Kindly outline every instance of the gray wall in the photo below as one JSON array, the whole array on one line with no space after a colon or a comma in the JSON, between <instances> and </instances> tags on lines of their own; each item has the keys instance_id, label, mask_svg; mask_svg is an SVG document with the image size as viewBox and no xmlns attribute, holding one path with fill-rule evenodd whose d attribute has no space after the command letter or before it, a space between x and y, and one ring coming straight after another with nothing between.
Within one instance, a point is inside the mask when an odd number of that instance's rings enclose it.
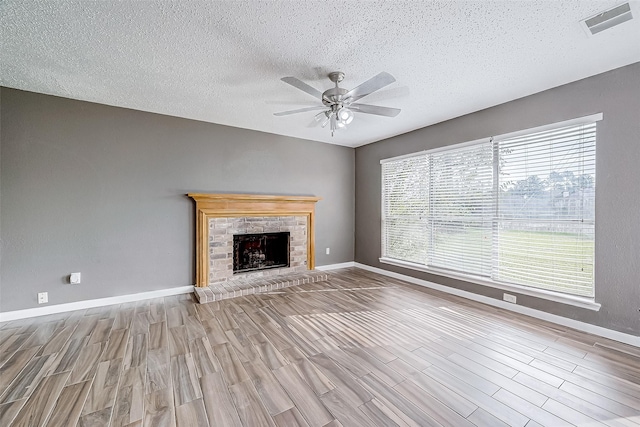
<instances>
[{"instance_id":1,"label":"gray wall","mask_svg":"<svg viewBox=\"0 0 640 427\"><path fill-rule=\"evenodd\" d=\"M37 307L36 292L49 291L49 305L169 288L194 284L194 235L194 203L185 194L189 192L226 192L322 196L316 207L316 265L354 261L354 149L206 123L2 88L1 119L1 227L0 312ZM72 286L65 283L69 273L82 272L82 284ZM325 255L325 247L331 247L331 255Z\"/></svg>"},{"instance_id":2,"label":"gray wall","mask_svg":"<svg viewBox=\"0 0 640 427\"><path fill-rule=\"evenodd\" d=\"M631 65L517 100L356 149L356 261L365 264L427 280L498 299L503 298L501 290L379 263L380 251L380 192L381 170L379 161L385 158L511 132L601 112L605 119L598 123L596 173L596 301L602 304L601 311L595 312L524 295L517 295L519 304L585 322L640 336L640 62Z\"/></svg>"}]
</instances>

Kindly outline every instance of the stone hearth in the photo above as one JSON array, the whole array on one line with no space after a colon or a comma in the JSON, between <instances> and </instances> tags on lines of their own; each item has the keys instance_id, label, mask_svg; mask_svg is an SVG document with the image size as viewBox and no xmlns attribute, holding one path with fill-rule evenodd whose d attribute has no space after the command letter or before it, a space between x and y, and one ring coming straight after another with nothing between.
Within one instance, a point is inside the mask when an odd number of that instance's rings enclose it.
<instances>
[{"instance_id":1,"label":"stone hearth","mask_svg":"<svg viewBox=\"0 0 640 427\"><path fill-rule=\"evenodd\" d=\"M282 274L272 277L244 279L240 278L235 280L215 283L207 287L196 287L195 291L196 296L200 304L259 293L266 293L275 291L293 286L324 281L328 280L328 274L320 271L314 270L303 273L291 274Z\"/></svg>"}]
</instances>

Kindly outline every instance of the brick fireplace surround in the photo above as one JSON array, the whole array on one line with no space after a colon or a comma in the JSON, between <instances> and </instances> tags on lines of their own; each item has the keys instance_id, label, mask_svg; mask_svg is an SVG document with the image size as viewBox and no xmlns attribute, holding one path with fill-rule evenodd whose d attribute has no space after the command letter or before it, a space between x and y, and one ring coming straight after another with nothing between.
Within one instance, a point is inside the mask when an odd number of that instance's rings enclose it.
<instances>
[{"instance_id":1,"label":"brick fireplace surround","mask_svg":"<svg viewBox=\"0 0 640 427\"><path fill-rule=\"evenodd\" d=\"M231 194L198 194L187 194L196 201L196 295L201 303L259 292L271 291L299 284L326 280L326 273L314 271L314 225L315 203L320 199L316 197ZM290 234L290 267L249 272L238 274L233 274L233 234L271 233L287 230Z\"/></svg>"}]
</instances>

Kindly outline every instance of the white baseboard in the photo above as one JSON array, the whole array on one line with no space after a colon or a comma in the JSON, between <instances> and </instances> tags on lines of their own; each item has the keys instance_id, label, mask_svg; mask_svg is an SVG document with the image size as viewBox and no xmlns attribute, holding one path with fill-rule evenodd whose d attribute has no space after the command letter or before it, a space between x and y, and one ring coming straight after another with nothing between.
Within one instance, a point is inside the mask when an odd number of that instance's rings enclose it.
<instances>
[{"instance_id":1,"label":"white baseboard","mask_svg":"<svg viewBox=\"0 0 640 427\"><path fill-rule=\"evenodd\" d=\"M97 307L124 303L174 295L190 293L194 291L194 285L179 287L139 293L119 296L96 299L80 301L69 303L46 306L0 313L0 322L40 316Z\"/></svg>"},{"instance_id":2,"label":"white baseboard","mask_svg":"<svg viewBox=\"0 0 640 427\"><path fill-rule=\"evenodd\" d=\"M353 266L366 270L421 286L451 294L475 301L526 315L602 337L638 347L640 347L640 337L583 322L552 314L520 305L514 304L477 294L397 273L355 262Z\"/></svg>"},{"instance_id":3,"label":"white baseboard","mask_svg":"<svg viewBox=\"0 0 640 427\"><path fill-rule=\"evenodd\" d=\"M640 337L582 322L523 306L509 303L500 300L469 292L386 270L355 262L346 262L315 267L318 270L325 271L351 267L355 267L429 288L508 310L516 312L564 326L638 347L640 347ZM193 285L105 298L82 301L0 313L0 322L15 320L77 310L123 303L194 292Z\"/></svg>"},{"instance_id":4,"label":"white baseboard","mask_svg":"<svg viewBox=\"0 0 640 427\"><path fill-rule=\"evenodd\" d=\"M352 262L346 262L342 263L325 265L321 266L316 266L315 268L316 270L325 271L334 270L343 268L356 267L355 262L351 261Z\"/></svg>"}]
</instances>

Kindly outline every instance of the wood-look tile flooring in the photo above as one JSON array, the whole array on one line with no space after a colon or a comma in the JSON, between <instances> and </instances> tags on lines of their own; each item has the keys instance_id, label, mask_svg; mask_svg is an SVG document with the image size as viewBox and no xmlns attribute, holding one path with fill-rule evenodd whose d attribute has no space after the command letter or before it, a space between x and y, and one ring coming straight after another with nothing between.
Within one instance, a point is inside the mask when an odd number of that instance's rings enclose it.
<instances>
[{"instance_id":1,"label":"wood-look tile flooring","mask_svg":"<svg viewBox=\"0 0 640 427\"><path fill-rule=\"evenodd\" d=\"M272 293L198 305L190 294L0 324L0 426L313 426L566 426L640 426L640 349L621 344L407 284L362 270L346 269L333 273L327 282L299 286Z\"/></svg>"}]
</instances>

